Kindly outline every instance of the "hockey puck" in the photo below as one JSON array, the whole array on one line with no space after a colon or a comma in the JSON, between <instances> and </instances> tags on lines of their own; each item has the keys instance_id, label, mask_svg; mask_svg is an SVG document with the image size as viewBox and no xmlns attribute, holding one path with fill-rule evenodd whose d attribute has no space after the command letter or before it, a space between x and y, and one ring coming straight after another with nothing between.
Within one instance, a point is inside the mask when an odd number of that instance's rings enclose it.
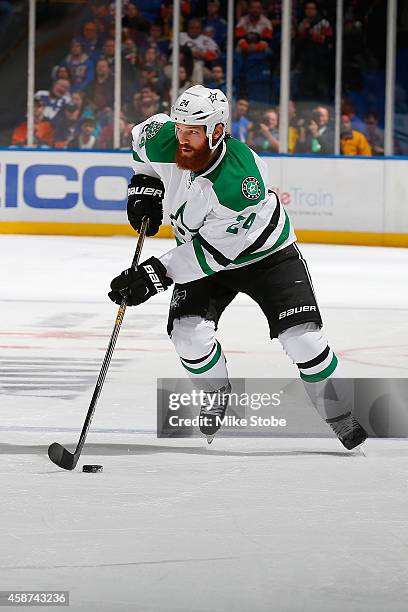
<instances>
[{"instance_id":1,"label":"hockey puck","mask_svg":"<svg viewBox=\"0 0 408 612\"><path fill-rule=\"evenodd\" d=\"M101 465L83 465L82 471L88 473L95 473L102 472L103 470L103 466Z\"/></svg>"}]
</instances>

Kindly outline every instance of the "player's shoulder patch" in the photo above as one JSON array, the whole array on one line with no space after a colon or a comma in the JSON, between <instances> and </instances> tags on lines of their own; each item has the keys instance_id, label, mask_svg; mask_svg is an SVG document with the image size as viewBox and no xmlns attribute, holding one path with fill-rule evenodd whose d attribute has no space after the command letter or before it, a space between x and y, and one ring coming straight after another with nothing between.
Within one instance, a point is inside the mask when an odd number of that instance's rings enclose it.
<instances>
[{"instance_id":1,"label":"player's shoulder patch","mask_svg":"<svg viewBox=\"0 0 408 612\"><path fill-rule=\"evenodd\" d=\"M140 132L137 144L140 150L144 149L148 160L152 162L165 163L174 163L176 151L176 141L174 123L167 115L160 114L154 116L151 121L146 122Z\"/></svg>"},{"instance_id":2,"label":"player's shoulder patch","mask_svg":"<svg viewBox=\"0 0 408 612\"><path fill-rule=\"evenodd\" d=\"M166 122L160 121L153 121L146 125L145 134L147 139L151 139L152 138L158 133L165 123Z\"/></svg>"},{"instance_id":3,"label":"player's shoulder patch","mask_svg":"<svg viewBox=\"0 0 408 612\"><path fill-rule=\"evenodd\" d=\"M258 200L261 194L261 183L255 176L249 176L242 180L241 186L241 190L244 197L250 200Z\"/></svg>"},{"instance_id":4,"label":"player's shoulder patch","mask_svg":"<svg viewBox=\"0 0 408 612\"><path fill-rule=\"evenodd\" d=\"M214 190L220 203L224 206L233 210L239 212L252 205L255 205L265 198L265 185L253 154L247 145L233 138L229 138L226 143L227 150L224 158L217 168L205 177L212 181Z\"/></svg>"}]
</instances>

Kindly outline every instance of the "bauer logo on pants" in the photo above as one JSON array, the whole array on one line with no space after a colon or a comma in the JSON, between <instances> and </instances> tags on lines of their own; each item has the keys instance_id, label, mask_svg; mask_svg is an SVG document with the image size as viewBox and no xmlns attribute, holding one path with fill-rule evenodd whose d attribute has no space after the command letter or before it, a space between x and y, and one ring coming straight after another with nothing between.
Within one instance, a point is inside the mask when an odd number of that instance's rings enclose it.
<instances>
[{"instance_id":1,"label":"bauer logo on pants","mask_svg":"<svg viewBox=\"0 0 408 612\"><path fill-rule=\"evenodd\" d=\"M316 311L316 306L310 305L311 306L307 305L306 306L302 306L291 308L287 310L280 313L279 314L279 320L302 312L307 312Z\"/></svg>"}]
</instances>

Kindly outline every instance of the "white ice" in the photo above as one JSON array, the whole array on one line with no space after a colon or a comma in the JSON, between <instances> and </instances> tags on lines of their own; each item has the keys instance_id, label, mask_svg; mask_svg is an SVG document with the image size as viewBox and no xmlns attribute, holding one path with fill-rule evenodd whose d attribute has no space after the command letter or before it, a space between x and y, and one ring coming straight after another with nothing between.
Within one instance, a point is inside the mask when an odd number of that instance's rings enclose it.
<instances>
[{"instance_id":1,"label":"white ice","mask_svg":"<svg viewBox=\"0 0 408 612\"><path fill-rule=\"evenodd\" d=\"M185 376L165 332L170 291L135 309L128 309L83 458L74 472L63 472L47 460L47 446L55 440L74 448L110 336L117 308L105 298L110 279L130 263L136 242L131 238L0 236L0 492L0 590L70 590L71 610L159 612L272 612L399 612L408 609L407 440L368 440L366 457L345 452L336 439L217 438L209 448L203 439L167 440L155 438L156 378ZM358 377L408 377L408 250L342 246L300 245L309 265L330 343L342 361L346 375ZM232 377L297 376L296 367L288 361L277 342L270 342L264 317L247 297L239 296L222 317L219 334ZM147 240L143 258L173 247L169 241ZM103 463L103 474L82 474L82 463Z\"/></svg>"}]
</instances>

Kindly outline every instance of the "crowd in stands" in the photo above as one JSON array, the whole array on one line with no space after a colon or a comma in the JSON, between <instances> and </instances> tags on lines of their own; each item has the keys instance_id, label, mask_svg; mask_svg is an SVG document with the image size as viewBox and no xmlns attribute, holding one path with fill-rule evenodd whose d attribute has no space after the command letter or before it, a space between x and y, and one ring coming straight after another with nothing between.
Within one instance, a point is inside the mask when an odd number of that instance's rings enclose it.
<instances>
[{"instance_id":1,"label":"crowd in stands","mask_svg":"<svg viewBox=\"0 0 408 612\"><path fill-rule=\"evenodd\" d=\"M297 113L297 105L292 99L289 103L289 118L288 153L294 153L316 155L329 155L334 153L335 136L334 125L329 107L322 105L317 106L309 113ZM247 99L241 98L236 101L233 109L231 131L232 136L246 143L259 153L279 153L279 108L270 108L260 112L256 110L252 113L250 103ZM384 131L379 126L378 116L373 112L368 112L361 118L355 114L349 101L343 98L341 111L340 134L340 151L341 155L366 156L379 156L384 155Z\"/></svg>"},{"instance_id":2,"label":"crowd in stands","mask_svg":"<svg viewBox=\"0 0 408 612\"><path fill-rule=\"evenodd\" d=\"M51 71L49 88L35 92L34 116L35 147L94 149L113 148L113 120L115 69L115 3L111 0L91 0L85 4L80 21L60 59ZM281 0L235 0L234 89L232 135L261 152L279 152L279 79L281 8ZM333 99L334 61L333 48L336 1L292 0L292 53L289 149L291 153L325 154L334 152L334 131L330 105ZM120 148L129 149L132 126L156 113L169 111L172 67L172 0L123 0L121 43L122 64ZM226 0L181 0L181 15L179 93L198 83L226 91ZM342 110L341 131L341 149L344 154L361 155L383 155L383 136L378 117L378 109L365 107L362 119L354 113L353 98L345 98ZM358 19L362 19L369 3L365 0L349 0L346 4L346 34L352 36ZM13 131L12 145L23 147L27 140L27 123L22 121ZM299 112L298 101L306 102L307 109Z\"/></svg>"}]
</instances>

